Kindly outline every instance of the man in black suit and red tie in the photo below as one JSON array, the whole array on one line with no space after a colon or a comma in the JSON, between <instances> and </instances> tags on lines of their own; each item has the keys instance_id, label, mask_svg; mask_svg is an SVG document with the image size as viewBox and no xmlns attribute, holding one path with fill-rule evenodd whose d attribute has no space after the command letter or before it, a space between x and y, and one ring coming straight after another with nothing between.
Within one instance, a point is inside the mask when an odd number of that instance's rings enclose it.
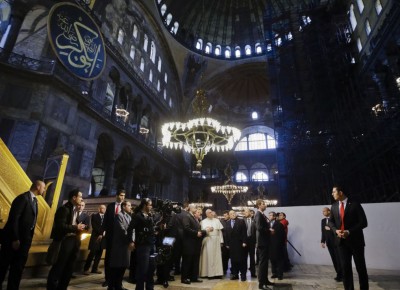
<instances>
[{"instance_id":1,"label":"man in black suit and red tie","mask_svg":"<svg viewBox=\"0 0 400 290\"><path fill-rule=\"evenodd\" d=\"M110 273L109 268L110 255L112 247L113 236L114 222L115 218L121 210L121 204L125 199L125 190L119 189L116 196L116 201L107 205L106 211L104 217L103 225L105 236L105 241L106 249L104 265L105 271L105 282L101 285L105 288L108 284L108 278Z\"/></svg>"},{"instance_id":2,"label":"man in black suit and red tie","mask_svg":"<svg viewBox=\"0 0 400 290\"><path fill-rule=\"evenodd\" d=\"M3 230L3 238L0 242L1 246L0 255L0 289L2 289L2 284L5 278L7 271L9 270L7 289L10 290L15 290L19 289L20 280L28 257L28 253L31 246L33 236L38 214L38 207L37 196L42 196L45 190L45 182L38 180L32 184L30 190L16 197L12 203L7 222Z\"/></svg>"},{"instance_id":3,"label":"man in black suit and red tie","mask_svg":"<svg viewBox=\"0 0 400 290\"><path fill-rule=\"evenodd\" d=\"M352 257L354 260L359 278L360 290L365 290L369 289L368 276L366 267L364 249L365 251L365 242L363 233L363 229L368 225L365 213L361 205L348 199L340 186L333 186L332 195L336 202L331 206L331 216L329 221L329 225L336 235L338 248L342 267L344 290L353 290L354 286L352 268Z\"/></svg>"}]
</instances>

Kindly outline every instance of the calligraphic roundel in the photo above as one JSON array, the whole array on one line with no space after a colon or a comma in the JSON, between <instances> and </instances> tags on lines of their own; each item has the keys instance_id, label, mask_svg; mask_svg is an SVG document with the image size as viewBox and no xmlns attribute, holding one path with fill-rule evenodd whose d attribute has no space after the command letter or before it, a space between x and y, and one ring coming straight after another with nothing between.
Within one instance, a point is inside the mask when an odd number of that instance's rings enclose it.
<instances>
[{"instance_id":1,"label":"calligraphic roundel","mask_svg":"<svg viewBox=\"0 0 400 290\"><path fill-rule=\"evenodd\" d=\"M91 16L85 11L77 5L71 3L63 2L54 5L49 13L47 27L48 25L48 36L52 47L59 60L68 70L81 79L89 80L94 79L100 76L105 66L106 60L106 53L103 39L99 28Z\"/></svg>"}]
</instances>

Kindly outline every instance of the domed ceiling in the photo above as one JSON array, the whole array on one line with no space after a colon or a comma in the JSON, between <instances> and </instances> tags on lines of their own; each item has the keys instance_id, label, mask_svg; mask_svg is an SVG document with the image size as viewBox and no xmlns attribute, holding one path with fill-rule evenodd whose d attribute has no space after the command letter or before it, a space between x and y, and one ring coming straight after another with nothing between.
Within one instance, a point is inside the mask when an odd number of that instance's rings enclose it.
<instances>
[{"instance_id":1,"label":"domed ceiling","mask_svg":"<svg viewBox=\"0 0 400 290\"><path fill-rule=\"evenodd\" d=\"M301 25L303 11L308 11L329 0L305 0L299 1L295 0L156 0L157 8L165 26L174 38L186 47L196 52L202 51L211 57L228 60L258 56L267 52L266 35L264 31L264 23L273 29L273 37L279 36L288 38L291 27L297 27L296 21ZM230 51L230 56L226 56L227 47Z\"/></svg>"}]
</instances>

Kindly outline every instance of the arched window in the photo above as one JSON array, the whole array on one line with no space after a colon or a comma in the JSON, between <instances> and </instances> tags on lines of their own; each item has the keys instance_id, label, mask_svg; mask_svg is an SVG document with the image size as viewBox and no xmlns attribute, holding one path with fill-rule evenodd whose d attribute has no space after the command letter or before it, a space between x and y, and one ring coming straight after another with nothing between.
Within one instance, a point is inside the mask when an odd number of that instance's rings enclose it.
<instances>
[{"instance_id":1,"label":"arched window","mask_svg":"<svg viewBox=\"0 0 400 290\"><path fill-rule=\"evenodd\" d=\"M208 54L210 54L212 50L212 45L209 41L206 45L205 49L205 53Z\"/></svg>"},{"instance_id":2,"label":"arched window","mask_svg":"<svg viewBox=\"0 0 400 290\"><path fill-rule=\"evenodd\" d=\"M151 59L153 63L155 63L156 49L155 45L153 41L151 41L151 45L150 58Z\"/></svg>"},{"instance_id":3,"label":"arched window","mask_svg":"<svg viewBox=\"0 0 400 290\"><path fill-rule=\"evenodd\" d=\"M245 137L244 137L238 142L236 146L235 151L247 151L248 149L248 139L246 135Z\"/></svg>"},{"instance_id":4,"label":"arched window","mask_svg":"<svg viewBox=\"0 0 400 290\"><path fill-rule=\"evenodd\" d=\"M230 58L231 56L231 49L228 45L225 49L225 58Z\"/></svg>"},{"instance_id":5,"label":"arched window","mask_svg":"<svg viewBox=\"0 0 400 290\"><path fill-rule=\"evenodd\" d=\"M265 134L263 133L253 133L255 134L251 134L248 136L249 150L258 150L267 149L266 145L266 141Z\"/></svg>"},{"instance_id":6,"label":"arched window","mask_svg":"<svg viewBox=\"0 0 400 290\"><path fill-rule=\"evenodd\" d=\"M239 170L236 174L235 178L236 182L246 182L248 181L248 177L247 176L244 172L239 172Z\"/></svg>"},{"instance_id":7,"label":"arched window","mask_svg":"<svg viewBox=\"0 0 400 290\"><path fill-rule=\"evenodd\" d=\"M241 56L241 51L239 46L236 46L235 49L235 56L236 58L240 58Z\"/></svg>"},{"instance_id":8,"label":"arched window","mask_svg":"<svg viewBox=\"0 0 400 290\"><path fill-rule=\"evenodd\" d=\"M173 103L171 97L169 100L169 107L172 108L173 107Z\"/></svg>"},{"instance_id":9,"label":"arched window","mask_svg":"<svg viewBox=\"0 0 400 290\"><path fill-rule=\"evenodd\" d=\"M272 45L273 44L269 43L267 45L267 50L268 52L272 51Z\"/></svg>"},{"instance_id":10,"label":"arched window","mask_svg":"<svg viewBox=\"0 0 400 290\"><path fill-rule=\"evenodd\" d=\"M375 4L375 8L378 15L380 15L381 12L383 8L380 0L376 0Z\"/></svg>"},{"instance_id":11,"label":"arched window","mask_svg":"<svg viewBox=\"0 0 400 290\"><path fill-rule=\"evenodd\" d=\"M278 47L282 45L282 38L277 34L275 37L275 45Z\"/></svg>"},{"instance_id":12,"label":"arched window","mask_svg":"<svg viewBox=\"0 0 400 290\"><path fill-rule=\"evenodd\" d=\"M134 24L133 31L133 37L136 38L137 38L138 34L138 29L136 24Z\"/></svg>"},{"instance_id":13,"label":"arched window","mask_svg":"<svg viewBox=\"0 0 400 290\"><path fill-rule=\"evenodd\" d=\"M198 39L196 43L196 49L201 50L203 45L203 40L202 39Z\"/></svg>"},{"instance_id":14,"label":"arched window","mask_svg":"<svg viewBox=\"0 0 400 290\"><path fill-rule=\"evenodd\" d=\"M260 43L256 43L255 46L255 50L257 54L261 54L262 53L262 49Z\"/></svg>"},{"instance_id":15,"label":"arched window","mask_svg":"<svg viewBox=\"0 0 400 290\"><path fill-rule=\"evenodd\" d=\"M130 53L130 57L133 61L135 57L135 49L134 45L131 45Z\"/></svg>"},{"instance_id":16,"label":"arched window","mask_svg":"<svg viewBox=\"0 0 400 290\"><path fill-rule=\"evenodd\" d=\"M359 38L357 38L357 46L360 53L363 47L362 46L361 39Z\"/></svg>"},{"instance_id":17,"label":"arched window","mask_svg":"<svg viewBox=\"0 0 400 290\"><path fill-rule=\"evenodd\" d=\"M179 27L179 23L178 22L174 22L174 25L171 31L171 33L175 34L176 36Z\"/></svg>"},{"instance_id":18,"label":"arched window","mask_svg":"<svg viewBox=\"0 0 400 290\"><path fill-rule=\"evenodd\" d=\"M11 27L10 23L11 9L11 5L8 3L11 2L11 3L14 1L1 1L0 4L0 47L4 47L5 43L10 31Z\"/></svg>"},{"instance_id":19,"label":"arched window","mask_svg":"<svg viewBox=\"0 0 400 290\"><path fill-rule=\"evenodd\" d=\"M215 50L214 52L216 56L222 55L221 54L221 46L220 45L216 45Z\"/></svg>"},{"instance_id":20,"label":"arched window","mask_svg":"<svg viewBox=\"0 0 400 290\"><path fill-rule=\"evenodd\" d=\"M261 182L270 180L269 179L267 173L263 171L257 171L252 174L252 181Z\"/></svg>"},{"instance_id":21,"label":"arched window","mask_svg":"<svg viewBox=\"0 0 400 290\"><path fill-rule=\"evenodd\" d=\"M169 82L168 81L168 77L167 73L165 73L164 78L165 83Z\"/></svg>"},{"instance_id":22,"label":"arched window","mask_svg":"<svg viewBox=\"0 0 400 290\"><path fill-rule=\"evenodd\" d=\"M153 73L151 69L150 68L149 75L149 81L152 82L153 80Z\"/></svg>"},{"instance_id":23,"label":"arched window","mask_svg":"<svg viewBox=\"0 0 400 290\"><path fill-rule=\"evenodd\" d=\"M148 40L149 42L148 37L145 33L144 37L144 41L143 46L144 51L147 52L148 46Z\"/></svg>"},{"instance_id":24,"label":"arched window","mask_svg":"<svg viewBox=\"0 0 400 290\"><path fill-rule=\"evenodd\" d=\"M172 20L172 14L169 13L166 18L166 25L169 26Z\"/></svg>"},{"instance_id":25,"label":"arched window","mask_svg":"<svg viewBox=\"0 0 400 290\"><path fill-rule=\"evenodd\" d=\"M363 0L357 0L357 5L359 9L360 13L361 15L364 9L364 5Z\"/></svg>"},{"instance_id":26,"label":"arched window","mask_svg":"<svg viewBox=\"0 0 400 290\"><path fill-rule=\"evenodd\" d=\"M276 149L276 142L274 138L268 135L267 136L267 148L270 149Z\"/></svg>"},{"instance_id":27,"label":"arched window","mask_svg":"<svg viewBox=\"0 0 400 290\"><path fill-rule=\"evenodd\" d=\"M167 8L167 7L164 3L161 7L160 12L161 10L161 14L163 17L166 12Z\"/></svg>"},{"instance_id":28,"label":"arched window","mask_svg":"<svg viewBox=\"0 0 400 290\"><path fill-rule=\"evenodd\" d=\"M164 90L164 100L168 99L167 98L167 92L165 88Z\"/></svg>"},{"instance_id":29,"label":"arched window","mask_svg":"<svg viewBox=\"0 0 400 290\"><path fill-rule=\"evenodd\" d=\"M120 28L118 32L118 40L117 38L118 43L122 45L124 40L124 35L125 35L122 29Z\"/></svg>"},{"instance_id":30,"label":"arched window","mask_svg":"<svg viewBox=\"0 0 400 290\"><path fill-rule=\"evenodd\" d=\"M365 22L365 28L367 36L369 36L369 35L371 32L371 28L368 18Z\"/></svg>"},{"instance_id":31,"label":"arched window","mask_svg":"<svg viewBox=\"0 0 400 290\"><path fill-rule=\"evenodd\" d=\"M288 41L292 40L293 38L293 36L291 32L289 32L286 37Z\"/></svg>"},{"instance_id":32,"label":"arched window","mask_svg":"<svg viewBox=\"0 0 400 290\"><path fill-rule=\"evenodd\" d=\"M160 85L160 82L158 79L157 84L157 90L159 93L161 89Z\"/></svg>"},{"instance_id":33,"label":"arched window","mask_svg":"<svg viewBox=\"0 0 400 290\"><path fill-rule=\"evenodd\" d=\"M162 61L160 56L158 59L158 71L161 72Z\"/></svg>"},{"instance_id":34,"label":"arched window","mask_svg":"<svg viewBox=\"0 0 400 290\"><path fill-rule=\"evenodd\" d=\"M354 11L354 6L352 3L350 6L350 20L353 31L354 31L357 25L357 21Z\"/></svg>"},{"instance_id":35,"label":"arched window","mask_svg":"<svg viewBox=\"0 0 400 290\"><path fill-rule=\"evenodd\" d=\"M246 45L245 48L245 54L247 55L251 55L252 51L251 50L251 46L250 45Z\"/></svg>"},{"instance_id":36,"label":"arched window","mask_svg":"<svg viewBox=\"0 0 400 290\"><path fill-rule=\"evenodd\" d=\"M145 62L144 64L144 60L145 59L141 58L140 65L140 69L143 73L144 72Z\"/></svg>"}]
</instances>

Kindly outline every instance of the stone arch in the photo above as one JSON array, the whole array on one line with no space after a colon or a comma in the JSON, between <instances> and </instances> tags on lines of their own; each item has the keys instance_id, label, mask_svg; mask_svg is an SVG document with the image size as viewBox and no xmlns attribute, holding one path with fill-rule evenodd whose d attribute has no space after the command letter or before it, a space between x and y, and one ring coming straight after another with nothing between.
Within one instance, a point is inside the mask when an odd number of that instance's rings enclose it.
<instances>
[{"instance_id":1,"label":"stone arch","mask_svg":"<svg viewBox=\"0 0 400 290\"><path fill-rule=\"evenodd\" d=\"M126 145L121 151L115 162L114 177L116 189L125 189L129 195L131 188L132 184L133 170L133 159L132 150Z\"/></svg>"},{"instance_id":2,"label":"stone arch","mask_svg":"<svg viewBox=\"0 0 400 290\"><path fill-rule=\"evenodd\" d=\"M111 136L107 133L101 133L98 137L95 160L92 170L92 192L88 195L98 195L100 194L106 196L111 192L112 186L112 180L114 169L114 142Z\"/></svg>"},{"instance_id":3,"label":"stone arch","mask_svg":"<svg viewBox=\"0 0 400 290\"><path fill-rule=\"evenodd\" d=\"M133 190L138 194L140 198L147 197L149 193L151 170L148 159L146 159L148 158L143 156L139 161L134 168L134 183Z\"/></svg>"}]
</instances>

